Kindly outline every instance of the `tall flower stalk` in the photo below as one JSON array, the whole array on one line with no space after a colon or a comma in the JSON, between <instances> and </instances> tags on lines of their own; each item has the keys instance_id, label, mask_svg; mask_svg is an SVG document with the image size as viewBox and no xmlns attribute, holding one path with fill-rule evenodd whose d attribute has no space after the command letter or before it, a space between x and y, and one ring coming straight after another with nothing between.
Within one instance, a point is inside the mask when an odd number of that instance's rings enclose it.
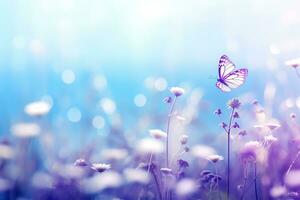
<instances>
[{"instance_id":1,"label":"tall flower stalk","mask_svg":"<svg viewBox=\"0 0 300 200\"><path fill-rule=\"evenodd\" d=\"M218 199L222 199L220 194L219 187L219 182L217 162L223 160L224 160L223 156L216 155L212 155L208 157L208 160L212 163L215 170L215 176L217 177L216 180L216 184L215 188L217 191L217 193Z\"/></svg>"},{"instance_id":2,"label":"tall flower stalk","mask_svg":"<svg viewBox=\"0 0 300 200\"><path fill-rule=\"evenodd\" d=\"M168 115L167 127L166 134L167 132L166 145L166 165L168 169L169 167L169 148L170 128L171 120L173 113L174 108L177 98L177 97L176 95L173 101Z\"/></svg>"},{"instance_id":3,"label":"tall flower stalk","mask_svg":"<svg viewBox=\"0 0 300 200\"><path fill-rule=\"evenodd\" d=\"M232 110L230 117L229 126L227 133L227 144L228 142L227 151L228 158L227 161L227 178L228 176L227 181L227 199L229 200L230 194L230 159L231 161L230 154L230 144L231 130L233 115L235 109L233 107Z\"/></svg>"},{"instance_id":4,"label":"tall flower stalk","mask_svg":"<svg viewBox=\"0 0 300 200\"><path fill-rule=\"evenodd\" d=\"M258 164L257 158L259 153L262 148L266 148L266 149L271 145L274 140L275 142L275 138L267 137L266 136L263 142L255 141L250 141L246 143L241 151L240 155L242 160L246 163L244 174L244 182L242 196L241 195L241 200L243 199L246 191L246 181L248 178L248 168L250 164L253 164L254 172L254 179L252 183L250 184L254 183L255 200L256 198L256 200L260 199L258 197L257 174L257 162Z\"/></svg>"},{"instance_id":5,"label":"tall flower stalk","mask_svg":"<svg viewBox=\"0 0 300 200\"><path fill-rule=\"evenodd\" d=\"M169 148L170 130L171 120L174 114L173 112L174 110L175 104L177 100L178 97L184 94L184 90L182 88L178 87L172 87L170 90L171 94L172 92L174 96L174 101L171 97L167 97L165 100L166 103L171 103L170 111L169 111L167 123L167 127L166 134L167 134L166 139L166 166L169 170L170 166L169 159ZM163 198L168 199L168 198L172 199L172 194L169 194L169 187L170 186L166 185L165 193L165 197Z\"/></svg>"},{"instance_id":6,"label":"tall flower stalk","mask_svg":"<svg viewBox=\"0 0 300 200\"><path fill-rule=\"evenodd\" d=\"M166 165L168 169L169 167L169 148L170 130L171 120L173 116L173 113L174 107L178 97L184 94L184 90L182 88L178 87L172 87L170 90L171 94L172 92L174 96L175 96L173 102L171 97L168 97L166 102L169 103L171 103L171 107L168 116L167 127L166 134L167 132L166 145Z\"/></svg>"},{"instance_id":7,"label":"tall flower stalk","mask_svg":"<svg viewBox=\"0 0 300 200\"><path fill-rule=\"evenodd\" d=\"M147 166L147 173L151 173L153 175L157 189L159 197L160 200L162 200L162 194L160 188L159 181L158 183L158 178L154 171L156 167L152 162L155 158L154 152L152 150L150 153L149 160ZM154 139L159 140L161 140L167 137L167 133L159 129L151 129L150 131L149 129L149 133ZM141 199L143 192L144 194L144 189L143 189L140 194L138 199Z\"/></svg>"},{"instance_id":8,"label":"tall flower stalk","mask_svg":"<svg viewBox=\"0 0 300 200\"><path fill-rule=\"evenodd\" d=\"M239 114L236 112L234 111L240 107L240 103L238 99L233 99L228 102L228 105L231 110L228 126L226 123L222 122L221 126L225 131L227 134L227 174L227 199L229 200L230 194L230 162L231 158L230 153L231 143L230 141L232 128L239 128L239 125L235 122L233 125L234 118L239 118ZM217 114L221 114L220 110L216 111L218 112L214 112Z\"/></svg>"}]
</instances>

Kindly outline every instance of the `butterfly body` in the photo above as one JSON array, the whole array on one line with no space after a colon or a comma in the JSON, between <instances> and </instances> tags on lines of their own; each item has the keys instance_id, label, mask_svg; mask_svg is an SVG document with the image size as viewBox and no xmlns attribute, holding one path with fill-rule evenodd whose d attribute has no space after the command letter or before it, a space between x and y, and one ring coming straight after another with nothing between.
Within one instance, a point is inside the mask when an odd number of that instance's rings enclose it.
<instances>
[{"instance_id":1,"label":"butterfly body","mask_svg":"<svg viewBox=\"0 0 300 200\"><path fill-rule=\"evenodd\" d=\"M219 82L227 86L229 85L221 78L219 78L218 77L217 82Z\"/></svg>"},{"instance_id":2,"label":"butterfly body","mask_svg":"<svg viewBox=\"0 0 300 200\"><path fill-rule=\"evenodd\" d=\"M216 85L221 91L226 92L230 92L232 89L237 88L242 85L245 81L248 74L248 70L246 68L235 70L235 66L226 55L222 55L219 61L218 76L219 74Z\"/></svg>"}]
</instances>

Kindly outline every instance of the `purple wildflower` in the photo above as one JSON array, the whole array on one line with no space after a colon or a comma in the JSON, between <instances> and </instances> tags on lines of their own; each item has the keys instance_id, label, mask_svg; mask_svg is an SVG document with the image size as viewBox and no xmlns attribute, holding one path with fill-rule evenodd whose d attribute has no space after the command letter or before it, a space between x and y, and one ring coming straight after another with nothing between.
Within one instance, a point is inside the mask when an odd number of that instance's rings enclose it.
<instances>
[{"instance_id":1,"label":"purple wildflower","mask_svg":"<svg viewBox=\"0 0 300 200\"><path fill-rule=\"evenodd\" d=\"M202 172L201 170L200 176L205 176L211 174L212 172L208 170L203 170Z\"/></svg>"},{"instance_id":2,"label":"purple wildflower","mask_svg":"<svg viewBox=\"0 0 300 200\"><path fill-rule=\"evenodd\" d=\"M183 171L179 171L177 174L177 179L180 180L184 178L185 176L185 172Z\"/></svg>"},{"instance_id":3,"label":"purple wildflower","mask_svg":"<svg viewBox=\"0 0 300 200\"><path fill-rule=\"evenodd\" d=\"M239 100L234 98L235 99L233 99L228 102L228 106L233 109L238 109L239 108L241 104Z\"/></svg>"},{"instance_id":4,"label":"purple wildflower","mask_svg":"<svg viewBox=\"0 0 300 200\"><path fill-rule=\"evenodd\" d=\"M209 160L214 163L216 163L221 160L224 160L224 157L219 155L210 155L209 157L208 155L208 160Z\"/></svg>"},{"instance_id":5,"label":"purple wildflower","mask_svg":"<svg viewBox=\"0 0 300 200\"><path fill-rule=\"evenodd\" d=\"M243 136L247 135L247 134L246 130L243 130L239 132L238 135Z\"/></svg>"},{"instance_id":6,"label":"purple wildflower","mask_svg":"<svg viewBox=\"0 0 300 200\"><path fill-rule=\"evenodd\" d=\"M188 136L186 135L182 135L180 139L180 143L183 145L187 144L188 140Z\"/></svg>"},{"instance_id":7,"label":"purple wildflower","mask_svg":"<svg viewBox=\"0 0 300 200\"><path fill-rule=\"evenodd\" d=\"M218 175L215 175L213 179L211 180L216 183L217 183L222 180L222 177Z\"/></svg>"},{"instance_id":8,"label":"purple wildflower","mask_svg":"<svg viewBox=\"0 0 300 200\"><path fill-rule=\"evenodd\" d=\"M238 184L240 185L237 185L237 190L241 192L243 191L244 186L242 184Z\"/></svg>"},{"instance_id":9,"label":"purple wildflower","mask_svg":"<svg viewBox=\"0 0 300 200\"><path fill-rule=\"evenodd\" d=\"M296 118L296 114L295 113L291 113L290 116L290 118L295 119Z\"/></svg>"},{"instance_id":10,"label":"purple wildflower","mask_svg":"<svg viewBox=\"0 0 300 200\"><path fill-rule=\"evenodd\" d=\"M74 163L75 167L76 166L84 167L89 165L88 164L84 159L77 159Z\"/></svg>"},{"instance_id":11,"label":"purple wildflower","mask_svg":"<svg viewBox=\"0 0 300 200\"><path fill-rule=\"evenodd\" d=\"M177 97L178 97L184 94L184 92L185 92L183 88L177 87L171 87L170 90L171 94L172 93Z\"/></svg>"},{"instance_id":12,"label":"purple wildflower","mask_svg":"<svg viewBox=\"0 0 300 200\"><path fill-rule=\"evenodd\" d=\"M253 106L254 105L258 105L258 99L257 101L256 99L252 101Z\"/></svg>"},{"instance_id":13,"label":"purple wildflower","mask_svg":"<svg viewBox=\"0 0 300 200\"><path fill-rule=\"evenodd\" d=\"M164 103L172 103L173 100L172 97L168 96L169 97L165 97L163 100Z\"/></svg>"},{"instance_id":14,"label":"purple wildflower","mask_svg":"<svg viewBox=\"0 0 300 200\"><path fill-rule=\"evenodd\" d=\"M203 187L210 188L220 181L222 180L222 178L216 174L208 170L203 170L200 175L201 178L200 179L201 183Z\"/></svg>"},{"instance_id":15,"label":"purple wildflower","mask_svg":"<svg viewBox=\"0 0 300 200\"><path fill-rule=\"evenodd\" d=\"M223 123L220 123L220 127L225 128L228 126L225 122L221 122Z\"/></svg>"},{"instance_id":16,"label":"purple wildflower","mask_svg":"<svg viewBox=\"0 0 300 200\"><path fill-rule=\"evenodd\" d=\"M153 129L149 130L150 135L154 138L159 140L160 139L166 138L167 137L167 133L166 133L163 131L159 129Z\"/></svg>"},{"instance_id":17,"label":"purple wildflower","mask_svg":"<svg viewBox=\"0 0 300 200\"><path fill-rule=\"evenodd\" d=\"M190 148L188 147L184 147L184 151L187 152L191 151L190 150Z\"/></svg>"},{"instance_id":18,"label":"purple wildflower","mask_svg":"<svg viewBox=\"0 0 300 200\"><path fill-rule=\"evenodd\" d=\"M232 127L235 128L240 128L239 124L236 122L235 122Z\"/></svg>"},{"instance_id":19,"label":"purple wildflower","mask_svg":"<svg viewBox=\"0 0 300 200\"><path fill-rule=\"evenodd\" d=\"M91 169L92 169L101 173L111 168L110 164L100 163L94 163L93 165L92 163Z\"/></svg>"},{"instance_id":20,"label":"purple wildflower","mask_svg":"<svg viewBox=\"0 0 300 200\"><path fill-rule=\"evenodd\" d=\"M179 166L179 168L185 168L189 167L189 163L187 161L180 159L178 160L177 161L177 162Z\"/></svg>"},{"instance_id":21,"label":"purple wildflower","mask_svg":"<svg viewBox=\"0 0 300 200\"><path fill-rule=\"evenodd\" d=\"M236 119L241 117L239 116L238 112L234 112L233 117L233 118L237 118Z\"/></svg>"},{"instance_id":22,"label":"purple wildflower","mask_svg":"<svg viewBox=\"0 0 300 200\"><path fill-rule=\"evenodd\" d=\"M300 196L298 192L295 192L293 191L288 193L288 197L292 198L296 198L294 199L299 198L299 196Z\"/></svg>"},{"instance_id":23,"label":"purple wildflower","mask_svg":"<svg viewBox=\"0 0 300 200\"><path fill-rule=\"evenodd\" d=\"M221 115L222 113L221 109L218 109L214 111L214 114L217 115Z\"/></svg>"},{"instance_id":24,"label":"purple wildflower","mask_svg":"<svg viewBox=\"0 0 300 200\"><path fill-rule=\"evenodd\" d=\"M11 142L9 140L3 139L5 140L1 140L0 143L1 144L9 146L11 145Z\"/></svg>"},{"instance_id":25,"label":"purple wildflower","mask_svg":"<svg viewBox=\"0 0 300 200\"><path fill-rule=\"evenodd\" d=\"M251 162L251 161L255 161L256 159L259 147L259 142L257 141L250 141L246 143L242 149L240 155L242 159L243 160Z\"/></svg>"}]
</instances>

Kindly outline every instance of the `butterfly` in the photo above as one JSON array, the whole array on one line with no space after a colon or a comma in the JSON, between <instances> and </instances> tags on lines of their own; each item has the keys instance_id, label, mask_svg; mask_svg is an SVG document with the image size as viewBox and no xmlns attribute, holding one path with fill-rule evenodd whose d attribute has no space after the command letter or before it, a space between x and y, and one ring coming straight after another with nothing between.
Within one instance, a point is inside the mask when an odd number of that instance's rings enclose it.
<instances>
[{"instance_id":1,"label":"butterfly","mask_svg":"<svg viewBox=\"0 0 300 200\"><path fill-rule=\"evenodd\" d=\"M219 77L217 80L216 86L222 91L225 92L230 92L232 89L237 88L242 85L245 81L248 74L248 69L245 68L241 69L234 70L235 68L235 66L231 60L226 55L222 55L219 61L219 65L218 70Z\"/></svg>"}]
</instances>

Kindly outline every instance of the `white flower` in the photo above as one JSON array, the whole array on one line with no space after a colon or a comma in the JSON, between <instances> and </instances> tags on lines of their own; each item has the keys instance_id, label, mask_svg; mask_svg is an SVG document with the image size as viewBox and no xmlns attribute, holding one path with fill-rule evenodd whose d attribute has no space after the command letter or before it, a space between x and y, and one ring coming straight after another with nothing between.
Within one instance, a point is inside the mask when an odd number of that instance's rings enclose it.
<instances>
[{"instance_id":1,"label":"white flower","mask_svg":"<svg viewBox=\"0 0 300 200\"><path fill-rule=\"evenodd\" d=\"M186 135L182 135L180 139L180 143L183 145L185 145L188 141L188 136Z\"/></svg>"},{"instance_id":2,"label":"white flower","mask_svg":"<svg viewBox=\"0 0 300 200\"><path fill-rule=\"evenodd\" d=\"M295 113L291 113L290 116L290 118L295 119L296 118L296 114Z\"/></svg>"},{"instance_id":3,"label":"white flower","mask_svg":"<svg viewBox=\"0 0 300 200\"><path fill-rule=\"evenodd\" d=\"M265 120L265 115L264 113L259 117L264 117L260 119L259 119L262 123L252 126L260 131L264 131L266 132L270 131L273 131L281 127L280 123L276 120L272 120L266 123L264 122Z\"/></svg>"},{"instance_id":4,"label":"white flower","mask_svg":"<svg viewBox=\"0 0 300 200\"><path fill-rule=\"evenodd\" d=\"M250 141L246 143L245 143L244 147L246 148L250 148L255 149L259 147L259 142L257 141Z\"/></svg>"},{"instance_id":5,"label":"white flower","mask_svg":"<svg viewBox=\"0 0 300 200\"><path fill-rule=\"evenodd\" d=\"M33 116L41 116L46 114L50 111L51 107L51 106L48 102L44 101L36 101L38 102L33 102L25 106L24 110L28 115Z\"/></svg>"},{"instance_id":6,"label":"white flower","mask_svg":"<svg viewBox=\"0 0 300 200\"><path fill-rule=\"evenodd\" d=\"M168 168L161 168L160 171L165 174L168 175L166 174L171 174L172 173L172 169Z\"/></svg>"},{"instance_id":7,"label":"white flower","mask_svg":"<svg viewBox=\"0 0 300 200\"><path fill-rule=\"evenodd\" d=\"M274 198L276 198L276 199L284 195L284 193L285 195L287 191L285 187L283 186L273 186L270 191L270 195Z\"/></svg>"},{"instance_id":8,"label":"white flower","mask_svg":"<svg viewBox=\"0 0 300 200\"><path fill-rule=\"evenodd\" d=\"M285 62L286 65L291 67L296 68L299 66L300 66L300 58L295 58L297 59L292 59Z\"/></svg>"},{"instance_id":9,"label":"white flower","mask_svg":"<svg viewBox=\"0 0 300 200\"><path fill-rule=\"evenodd\" d=\"M100 163L96 163L92 164L91 168L96 171L97 171L101 173L111 168L111 165L110 164Z\"/></svg>"},{"instance_id":10,"label":"white flower","mask_svg":"<svg viewBox=\"0 0 300 200\"><path fill-rule=\"evenodd\" d=\"M157 129L153 129L149 130L150 135L156 139L160 139L165 138L167 137L167 133L161 130Z\"/></svg>"},{"instance_id":11,"label":"white flower","mask_svg":"<svg viewBox=\"0 0 300 200\"><path fill-rule=\"evenodd\" d=\"M128 182L132 182L146 184L150 181L150 177L148 173L146 171L139 169L125 169L124 171L124 175L126 179Z\"/></svg>"},{"instance_id":12,"label":"white flower","mask_svg":"<svg viewBox=\"0 0 300 200\"><path fill-rule=\"evenodd\" d=\"M101 173L99 174L83 180L82 181L83 190L88 193L97 193L107 188L114 188L119 187L122 183L122 177L119 173L112 171L106 171L108 172Z\"/></svg>"},{"instance_id":13,"label":"white flower","mask_svg":"<svg viewBox=\"0 0 300 200\"><path fill-rule=\"evenodd\" d=\"M206 159L211 155L215 155L216 153L215 149L212 148L212 147L204 145L196 145L192 147L191 152L193 156L194 154L194 156L199 158Z\"/></svg>"},{"instance_id":14,"label":"white flower","mask_svg":"<svg viewBox=\"0 0 300 200\"><path fill-rule=\"evenodd\" d=\"M37 124L33 123L20 123L13 125L13 126L11 130L14 135L21 138L26 138L33 137L39 135L40 131L40 127Z\"/></svg>"},{"instance_id":15,"label":"white flower","mask_svg":"<svg viewBox=\"0 0 300 200\"><path fill-rule=\"evenodd\" d=\"M268 135L264 137L265 142L270 143L272 143L278 141L278 139L272 135Z\"/></svg>"},{"instance_id":16,"label":"white flower","mask_svg":"<svg viewBox=\"0 0 300 200\"><path fill-rule=\"evenodd\" d=\"M85 174L85 172L82 167L75 166L71 164L67 164L55 163L52 166L52 167L51 171L63 177L68 178L82 178Z\"/></svg>"},{"instance_id":17,"label":"white flower","mask_svg":"<svg viewBox=\"0 0 300 200\"><path fill-rule=\"evenodd\" d=\"M209 158L207 159L214 163L218 162L220 160L224 160L224 157L219 155L210 155L206 158Z\"/></svg>"},{"instance_id":18,"label":"white flower","mask_svg":"<svg viewBox=\"0 0 300 200\"><path fill-rule=\"evenodd\" d=\"M74 163L75 166L82 166L80 167L88 166L88 163L83 159L77 159Z\"/></svg>"},{"instance_id":19,"label":"white flower","mask_svg":"<svg viewBox=\"0 0 300 200\"><path fill-rule=\"evenodd\" d=\"M182 116L176 116L176 118L180 121L186 121L186 118Z\"/></svg>"},{"instance_id":20,"label":"white flower","mask_svg":"<svg viewBox=\"0 0 300 200\"><path fill-rule=\"evenodd\" d=\"M164 147L163 143L158 140L153 139L149 138L144 139L140 140L138 144L137 145L137 151L142 154L148 154L152 153L157 154L162 153L164 149Z\"/></svg>"},{"instance_id":21,"label":"white flower","mask_svg":"<svg viewBox=\"0 0 300 200\"><path fill-rule=\"evenodd\" d=\"M111 149L106 149L101 152L102 157L104 158L102 159L109 160L120 160L125 159L128 155L128 154L127 150L123 149L113 148Z\"/></svg>"},{"instance_id":22,"label":"white flower","mask_svg":"<svg viewBox=\"0 0 300 200\"><path fill-rule=\"evenodd\" d=\"M265 125L271 130L274 130L280 127L281 126L278 122L274 121L275 122L270 122Z\"/></svg>"},{"instance_id":23,"label":"white flower","mask_svg":"<svg viewBox=\"0 0 300 200\"><path fill-rule=\"evenodd\" d=\"M259 149L260 145L261 144L257 141L251 141L247 142L241 150L241 155L242 159L244 159L250 161L256 160L257 156L257 153Z\"/></svg>"},{"instance_id":24,"label":"white flower","mask_svg":"<svg viewBox=\"0 0 300 200\"><path fill-rule=\"evenodd\" d=\"M263 125L254 125L253 127L258 130L260 130L260 131L264 129L266 127Z\"/></svg>"},{"instance_id":25,"label":"white flower","mask_svg":"<svg viewBox=\"0 0 300 200\"><path fill-rule=\"evenodd\" d=\"M195 181L191 179L189 179L185 178L181 180L177 183L176 188L176 193L180 196L185 196L191 194L197 190L197 185Z\"/></svg>"},{"instance_id":26,"label":"white flower","mask_svg":"<svg viewBox=\"0 0 300 200\"><path fill-rule=\"evenodd\" d=\"M15 154L15 150L11 147L11 145L4 144L0 144L0 158L5 159L10 159L14 158Z\"/></svg>"},{"instance_id":27,"label":"white flower","mask_svg":"<svg viewBox=\"0 0 300 200\"><path fill-rule=\"evenodd\" d=\"M171 87L170 90L171 94L172 93L177 97L183 95L185 91L184 90L183 88L177 87Z\"/></svg>"},{"instance_id":28,"label":"white flower","mask_svg":"<svg viewBox=\"0 0 300 200\"><path fill-rule=\"evenodd\" d=\"M299 180L300 174L300 170L294 170L290 171L287 175L286 173L285 179L284 179L286 184L291 187L295 187L300 185L300 178Z\"/></svg>"}]
</instances>

